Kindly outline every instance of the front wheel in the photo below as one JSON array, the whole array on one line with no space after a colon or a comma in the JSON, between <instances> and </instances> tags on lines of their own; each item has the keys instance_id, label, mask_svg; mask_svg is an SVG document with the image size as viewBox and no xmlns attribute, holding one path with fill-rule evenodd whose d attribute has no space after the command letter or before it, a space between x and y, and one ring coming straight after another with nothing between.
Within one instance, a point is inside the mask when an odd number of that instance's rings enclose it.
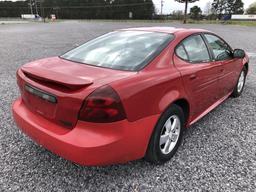
<instances>
[{"instance_id":1,"label":"front wheel","mask_svg":"<svg viewBox=\"0 0 256 192\"><path fill-rule=\"evenodd\" d=\"M234 89L234 90L231 96L234 97L239 97L242 93L243 92L246 79L246 77L247 71L245 67L244 67L241 72L237 83L235 88Z\"/></svg>"},{"instance_id":2,"label":"front wheel","mask_svg":"<svg viewBox=\"0 0 256 192\"><path fill-rule=\"evenodd\" d=\"M182 108L177 105L173 104L170 108L166 110L160 118L151 137L149 145L146 154L145 159L150 162L155 163L163 163L171 159L171 158L176 152L181 142L184 128L184 124L185 120L184 115Z\"/></svg>"}]
</instances>

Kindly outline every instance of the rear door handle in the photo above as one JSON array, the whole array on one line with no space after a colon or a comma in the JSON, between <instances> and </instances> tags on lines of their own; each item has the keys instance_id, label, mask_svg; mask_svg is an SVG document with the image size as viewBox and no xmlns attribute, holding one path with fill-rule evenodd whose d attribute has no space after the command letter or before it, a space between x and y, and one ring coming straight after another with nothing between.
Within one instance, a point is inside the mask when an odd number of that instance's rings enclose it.
<instances>
[{"instance_id":1,"label":"rear door handle","mask_svg":"<svg viewBox=\"0 0 256 192\"><path fill-rule=\"evenodd\" d=\"M188 79L193 80L197 78L197 75L195 74L193 74L188 77L190 78Z\"/></svg>"},{"instance_id":2,"label":"rear door handle","mask_svg":"<svg viewBox=\"0 0 256 192\"><path fill-rule=\"evenodd\" d=\"M225 71L224 70L223 68L221 69L220 70L221 73Z\"/></svg>"}]
</instances>

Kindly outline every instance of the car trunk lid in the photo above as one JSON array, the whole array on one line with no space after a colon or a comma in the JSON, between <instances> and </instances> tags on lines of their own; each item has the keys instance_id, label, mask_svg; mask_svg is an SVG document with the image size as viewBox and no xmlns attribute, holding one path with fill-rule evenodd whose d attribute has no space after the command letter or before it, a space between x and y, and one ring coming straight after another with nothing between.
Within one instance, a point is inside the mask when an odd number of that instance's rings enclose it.
<instances>
[{"instance_id":1,"label":"car trunk lid","mask_svg":"<svg viewBox=\"0 0 256 192\"><path fill-rule=\"evenodd\" d=\"M24 65L18 72L18 82L22 95L23 100L27 107L34 112L38 113L46 118L64 126L68 128L72 128L75 126L79 112L85 98L97 88L115 81L135 74L136 72L119 71L91 66L67 61L57 57L46 59L37 61ZM55 100L56 98L56 102L50 102Z\"/></svg>"}]
</instances>

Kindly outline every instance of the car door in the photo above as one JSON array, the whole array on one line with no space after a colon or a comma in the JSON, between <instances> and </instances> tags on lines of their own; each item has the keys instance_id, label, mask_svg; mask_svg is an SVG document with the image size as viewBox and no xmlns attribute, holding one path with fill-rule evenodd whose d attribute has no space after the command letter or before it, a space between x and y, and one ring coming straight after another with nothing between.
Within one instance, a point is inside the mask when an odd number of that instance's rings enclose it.
<instances>
[{"instance_id":1,"label":"car door","mask_svg":"<svg viewBox=\"0 0 256 192\"><path fill-rule=\"evenodd\" d=\"M212 59L211 55L203 38L200 34L196 34L188 37L184 40L176 47L174 57L174 63L176 67L180 72L182 77L185 89L191 101L192 116L196 117L202 113L206 110L219 99L219 93L218 95L219 87L218 80L220 76L220 73L223 69L221 65L216 64Z\"/></svg>"},{"instance_id":2,"label":"car door","mask_svg":"<svg viewBox=\"0 0 256 192\"><path fill-rule=\"evenodd\" d=\"M233 58L233 52L231 48L224 40L217 36L213 34L205 33L204 36L209 46L216 64L216 65L220 65L223 66L223 71L221 71L219 80L220 92L219 91L221 97L223 97L232 92L236 84L238 75L237 72L238 67L239 69L240 63L239 59Z\"/></svg>"}]
</instances>

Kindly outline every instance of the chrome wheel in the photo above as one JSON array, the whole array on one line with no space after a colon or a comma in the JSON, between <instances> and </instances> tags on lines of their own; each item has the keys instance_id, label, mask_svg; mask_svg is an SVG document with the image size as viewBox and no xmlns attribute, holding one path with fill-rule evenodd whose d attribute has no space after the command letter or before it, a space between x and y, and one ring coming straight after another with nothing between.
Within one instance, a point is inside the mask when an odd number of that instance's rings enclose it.
<instances>
[{"instance_id":1,"label":"chrome wheel","mask_svg":"<svg viewBox=\"0 0 256 192\"><path fill-rule=\"evenodd\" d=\"M244 86L245 78L245 73L246 72L242 71L239 78L237 86L237 91L240 93L242 90Z\"/></svg>"},{"instance_id":2,"label":"chrome wheel","mask_svg":"<svg viewBox=\"0 0 256 192\"><path fill-rule=\"evenodd\" d=\"M175 115L173 115L166 121L162 129L160 136L159 144L161 152L164 154L168 154L173 150L177 143L180 135L181 129L181 123L179 117Z\"/></svg>"}]
</instances>

